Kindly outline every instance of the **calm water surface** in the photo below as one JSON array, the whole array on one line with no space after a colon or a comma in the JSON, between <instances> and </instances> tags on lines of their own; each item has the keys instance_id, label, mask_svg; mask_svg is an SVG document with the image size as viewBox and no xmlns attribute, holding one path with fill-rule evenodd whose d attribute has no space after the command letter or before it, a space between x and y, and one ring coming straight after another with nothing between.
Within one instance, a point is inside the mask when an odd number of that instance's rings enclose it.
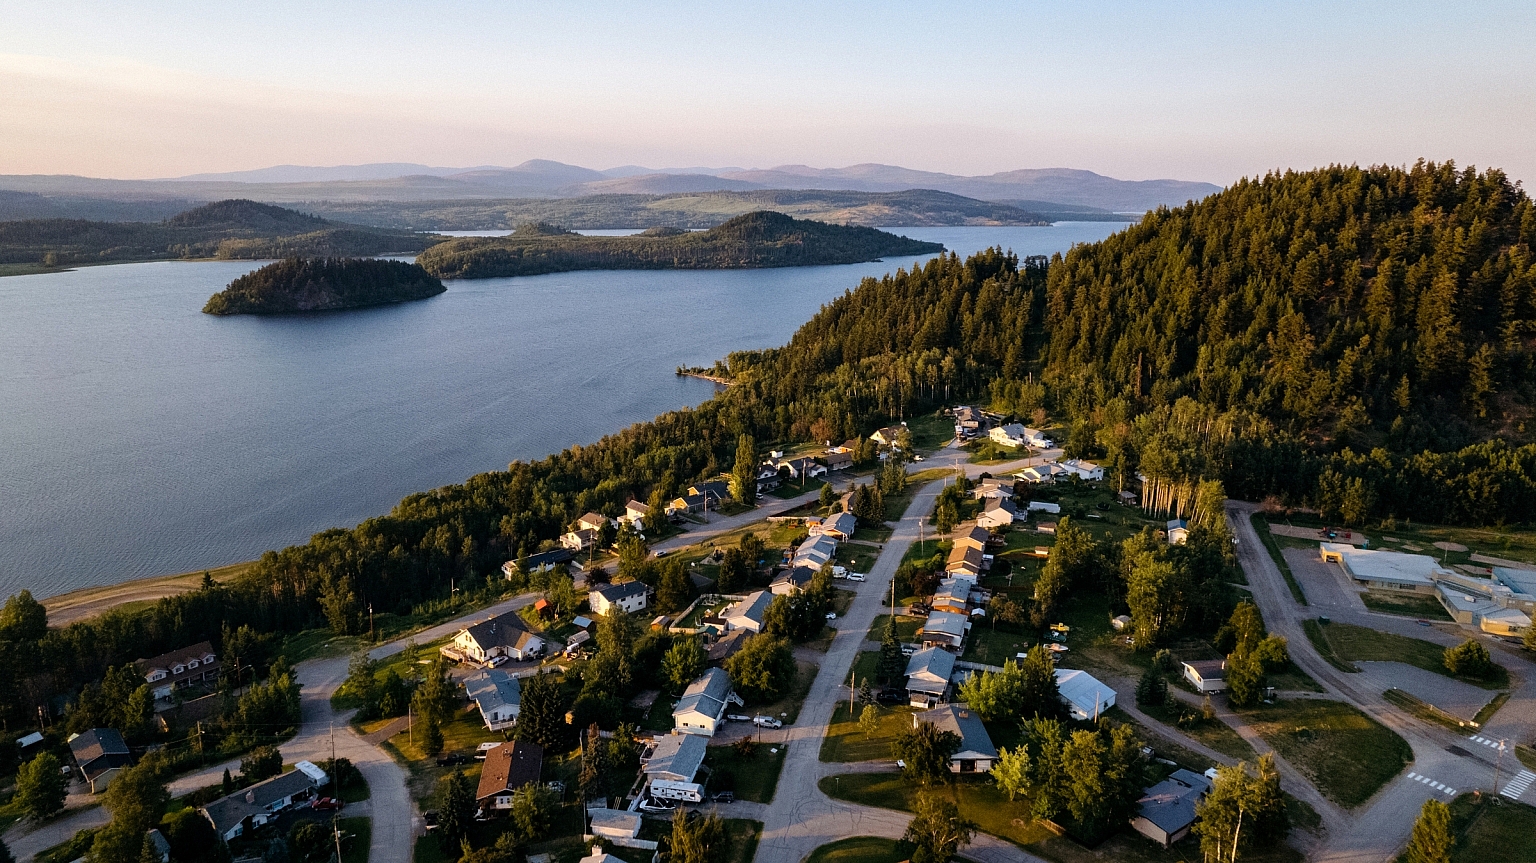
<instances>
[{"instance_id":1,"label":"calm water surface","mask_svg":"<svg viewBox=\"0 0 1536 863\"><path fill-rule=\"evenodd\" d=\"M448 282L449 292L425 301L375 309L282 318L214 317L199 313L208 296L259 264L247 262L149 263L0 279L0 598L26 587L37 596L249 559L322 530L386 512L403 496L553 452L710 397L713 385L672 374L677 365L707 365L732 350L779 346L823 304L859 282L921 259L905 258L849 266L706 272L583 272L527 278ZM1047 253L1104 237L1121 224L1069 223L1045 228L911 228L899 232L966 254L996 244L1023 254Z\"/></svg>"}]
</instances>

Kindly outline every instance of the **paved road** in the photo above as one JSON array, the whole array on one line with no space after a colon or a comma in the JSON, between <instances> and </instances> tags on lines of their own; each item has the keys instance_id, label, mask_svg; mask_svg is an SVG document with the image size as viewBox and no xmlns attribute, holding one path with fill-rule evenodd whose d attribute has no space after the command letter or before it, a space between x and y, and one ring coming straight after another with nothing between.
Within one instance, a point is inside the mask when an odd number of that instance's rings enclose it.
<instances>
[{"instance_id":1,"label":"paved road","mask_svg":"<svg viewBox=\"0 0 1536 863\"><path fill-rule=\"evenodd\" d=\"M881 768L824 763L819 760L820 744L836 704L848 696L843 683L875 617L883 611L889 586L902 556L918 536L918 521L930 511L944 483L933 482L920 489L862 585L847 614L836 623L838 629L796 724L783 730L790 745L774 801L763 812L764 829L755 860L759 863L799 863L819 846L848 836L871 835L898 838L905 832L909 814L833 800L819 790L818 781L831 774ZM992 836L980 836L962 854L981 863L1014 863L1039 860L1014 846ZM982 466L967 466L968 474L980 474Z\"/></svg>"},{"instance_id":2,"label":"paved road","mask_svg":"<svg viewBox=\"0 0 1536 863\"><path fill-rule=\"evenodd\" d=\"M1432 797L1448 801L1453 793L1491 786L1493 760L1448 731L1419 721L1390 706L1362 675L1344 674L1325 662L1312 648L1300 624L1317 613L1294 603L1279 571L1250 524L1249 515L1257 505L1228 500L1227 512L1239 544L1236 552L1269 630L1288 638L1293 660L1338 700L1349 702L1401 735L1411 746L1415 757L1408 769L1350 815L1348 824L1331 832L1323 849L1311 859L1333 863L1359 863L1391 860L1406 841L1423 801ZM1358 623L1387 629L1373 616ZM1409 776L1426 776L1428 783ZM1497 754L1481 746L1490 756Z\"/></svg>"}]
</instances>

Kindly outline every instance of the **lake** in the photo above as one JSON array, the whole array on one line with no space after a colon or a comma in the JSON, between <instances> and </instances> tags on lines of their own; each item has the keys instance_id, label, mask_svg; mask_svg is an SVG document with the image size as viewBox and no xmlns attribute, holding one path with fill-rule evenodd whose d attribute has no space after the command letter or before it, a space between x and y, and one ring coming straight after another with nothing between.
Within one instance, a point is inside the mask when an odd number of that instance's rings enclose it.
<instances>
[{"instance_id":1,"label":"lake","mask_svg":"<svg viewBox=\"0 0 1536 863\"><path fill-rule=\"evenodd\" d=\"M312 533L387 512L402 496L545 455L710 397L713 384L673 375L678 365L707 365L731 351L782 345L819 307L860 282L923 258L890 259L883 262L829 267L720 271L597 271L447 283L448 292L425 301L367 310L274 318L201 315L204 301L257 262L170 262L93 267L60 273L0 278L0 598L27 587L39 598L86 587L252 559L264 551L306 540ZM1064 223L1049 227L891 229L966 254L997 244L1025 254L1046 254L1107 236L1121 223Z\"/></svg>"}]
</instances>

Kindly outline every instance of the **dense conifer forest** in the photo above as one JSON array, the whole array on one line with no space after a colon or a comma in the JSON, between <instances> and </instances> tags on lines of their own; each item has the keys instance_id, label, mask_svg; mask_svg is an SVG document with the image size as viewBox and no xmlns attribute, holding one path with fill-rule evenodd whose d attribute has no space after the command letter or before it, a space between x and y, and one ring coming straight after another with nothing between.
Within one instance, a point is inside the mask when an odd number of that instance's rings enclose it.
<instances>
[{"instance_id":1,"label":"dense conifer forest","mask_svg":"<svg viewBox=\"0 0 1536 863\"><path fill-rule=\"evenodd\" d=\"M60 266L153 260L215 258L248 260L294 256L359 256L420 251L442 238L433 235L344 224L253 201L233 199L204 205L157 223L92 221L76 219L37 219L0 222L0 263L24 263Z\"/></svg>"},{"instance_id":2,"label":"dense conifer forest","mask_svg":"<svg viewBox=\"0 0 1536 863\"><path fill-rule=\"evenodd\" d=\"M287 258L237 278L224 290L212 296L203 309L205 313L217 315L252 314L280 314L357 308L423 299L446 292L441 282L416 264L384 259L330 258Z\"/></svg>"},{"instance_id":3,"label":"dense conifer forest","mask_svg":"<svg viewBox=\"0 0 1536 863\"><path fill-rule=\"evenodd\" d=\"M1349 524L1384 518L1478 524L1530 522L1536 509L1536 445L1529 444L1536 278L1536 214L1528 197L1502 175L1423 163L1410 168L1340 168L1271 175L1175 210L1157 210L1126 232L1046 261L990 250L962 260L952 254L862 284L828 304L782 348L731 354L720 367L736 384L696 409L672 412L586 445L405 498L390 513L265 556L236 581L49 632L40 642L5 652L0 708L14 721L31 715L36 700L77 686L113 664L219 635L225 625L275 633L325 625L340 633L364 631L368 608L398 612L496 577L504 560L535 551L588 509L615 515L629 498L672 497L691 481L729 469L743 435L761 442L842 439L953 403L985 403L1002 412L1060 422L1068 453L1102 459L1113 482L1134 483L1136 475L1193 500L1222 484L1233 497L1315 504Z\"/></svg>"},{"instance_id":4,"label":"dense conifer forest","mask_svg":"<svg viewBox=\"0 0 1536 863\"><path fill-rule=\"evenodd\" d=\"M431 248L417 259L424 268L442 278L482 278L516 276L591 269L729 269L840 264L876 260L887 255L919 255L943 250L942 245L913 240L869 228L799 220L779 213L760 211L736 217L706 231L688 232L671 228L651 229L632 237L590 237L540 223L522 226L508 237L455 239Z\"/></svg>"}]
</instances>

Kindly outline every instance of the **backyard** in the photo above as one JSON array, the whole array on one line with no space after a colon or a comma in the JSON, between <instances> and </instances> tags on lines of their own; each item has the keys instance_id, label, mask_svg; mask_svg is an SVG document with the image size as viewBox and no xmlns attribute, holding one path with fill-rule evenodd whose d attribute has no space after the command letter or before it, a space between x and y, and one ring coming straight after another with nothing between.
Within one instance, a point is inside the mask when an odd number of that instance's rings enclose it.
<instances>
[{"instance_id":1,"label":"backyard","mask_svg":"<svg viewBox=\"0 0 1536 863\"><path fill-rule=\"evenodd\" d=\"M736 799L765 804L771 803L787 753L787 744L758 744L751 757L745 757L733 746L708 746L705 764L714 771L710 781L710 791L732 790Z\"/></svg>"}]
</instances>

